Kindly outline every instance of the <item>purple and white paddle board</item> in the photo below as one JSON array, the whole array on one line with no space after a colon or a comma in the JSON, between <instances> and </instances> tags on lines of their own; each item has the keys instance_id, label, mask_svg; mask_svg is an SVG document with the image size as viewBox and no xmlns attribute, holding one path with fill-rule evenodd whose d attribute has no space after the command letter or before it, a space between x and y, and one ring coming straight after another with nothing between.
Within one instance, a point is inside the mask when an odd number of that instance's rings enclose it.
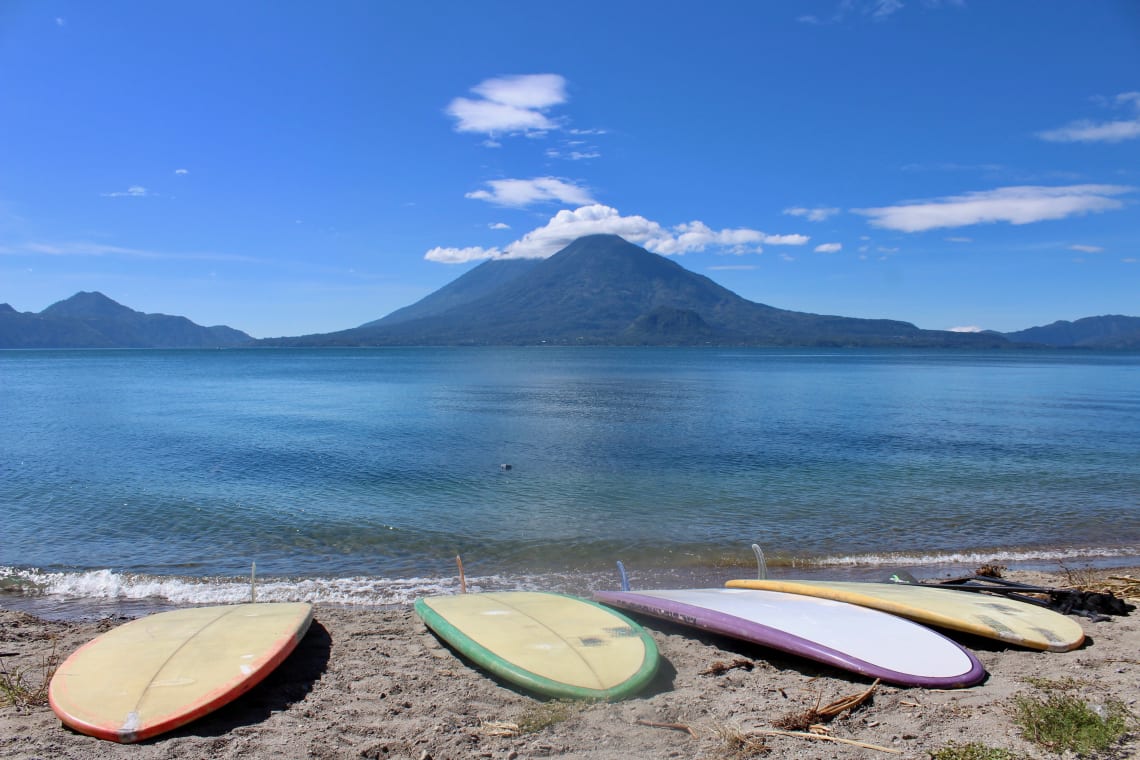
<instances>
[{"instance_id":1,"label":"purple and white paddle board","mask_svg":"<svg viewBox=\"0 0 1140 760\"><path fill-rule=\"evenodd\" d=\"M957 643L932 630L908 620L865 607L795 594L728 588L628 591L595 592L595 599L607 605L747 641L894 684L938 688L954 688L974 685L984 679L985 671L975 656Z\"/></svg>"}]
</instances>

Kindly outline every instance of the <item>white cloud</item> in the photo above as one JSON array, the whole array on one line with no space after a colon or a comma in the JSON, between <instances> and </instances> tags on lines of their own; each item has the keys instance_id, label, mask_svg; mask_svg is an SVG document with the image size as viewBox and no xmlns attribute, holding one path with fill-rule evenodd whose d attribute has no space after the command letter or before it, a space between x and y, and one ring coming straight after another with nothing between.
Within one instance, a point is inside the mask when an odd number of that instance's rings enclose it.
<instances>
[{"instance_id":1,"label":"white cloud","mask_svg":"<svg viewBox=\"0 0 1140 760\"><path fill-rule=\"evenodd\" d=\"M949 328L949 332L968 333L979 333L984 332L984 328L977 326L960 326L958 327L953 327Z\"/></svg>"},{"instance_id":2,"label":"white cloud","mask_svg":"<svg viewBox=\"0 0 1140 760\"><path fill-rule=\"evenodd\" d=\"M1117 142L1140 137L1140 119L1135 119L1098 123L1094 123L1086 120L1074 122L1064 127L1038 133L1039 137L1044 140L1054 142Z\"/></svg>"},{"instance_id":3,"label":"white cloud","mask_svg":"<svg viewBox=\"0 0 1140 760\"><path fill-rule=\"evenodd\" d=\"M505 230L512 228L508 224L500 222L488 224L488 228L495 230Z\"/></svg>"},{"instance_id":4,"label":"white cloud","mask_svg":"<svg viewBox=\"0 0 1140 760\"><path fill-rule=\"evenodd\" d=\"M454 248L436 247L428 251L424 256L425 260L451 264L464 263L473 261L499 257L501 252L498 248L485 248L473 246L464 248Z\"/></svg>"},{"instance_id":5,"label":"white cloud","mask_svg":"<svg viewBox=\"0 0 1140 760\"><path fill-rule=\"evenodd\" d=\"M179 175L186 175L190 172L186 169L181 168L179 169L174 170L174 174Z\"/></svg>"},{"instance_id":6,"label":"white cloud","mask_svg":"<svg viewBox=\"0 0 1140 760\"><path fill-rule=\"evenodd\" d=\"M950 242L963 244L972 243L973 239L969 237L957 236L954 236L945 238L946 241Z\"/></svg>"},{"instance_id":7,"label":"white cloud","mask_svg":"<svg viewBox=\"0 0 1140 760\"><path fill-rule=\"evenodd\" d=\"M1068 249L1084 253L1098 253L1103 252L1104 248L1099 246L1077 244L1069 245Z\"/></svg>"},{"instance_id":8,"label":"white cloud","mask_svg":"<svg viewBox=\"0 0 1140 760\"><path fill-rule=\"evenodd\" d=\"M479 98L456 98L448 105L446 112L457 120L456 130L461 132L498 133L523 133L544 132L557 128L557 124L546 115L547 110L566 101L566 80L556 73L512 76L488 79L471 89Z\"/></svg>"},{"instance_id":9,"label":"white cloud","mask_svg":"<svg viewBox=\"0 0 1140 760\"><path fill-rule=\"evenodd\" d=\"M577 151L577 150L565 152L554 149L548 149L544 154L550 158L576 161L594 159L601 157L601 153L596 151Z\"/></svg>"},{"instance_id":10,"label":"white cloud","mask_svg":"<svg viewBox=\"0 0 1140 760\"><path fill-rule=\"evenodd\" d=\"M837 208L814 208L810 209L801 207L794 207L783 210L783 214L805 218L809 221L816 222L822 222L841 211Z\"/></svg>"},{"instance_id":11,"label":"white cloud","mask_svg":"<svg viewBox=\"0 0 1140 760\"><path fill-rule=\"evenodd\" d=\"M130 187L125 191L121 191L106 193L103 194L104 197L145 197L154 195L145 188L144 186L135 185Z\"/></svg>"},{"instance_id":12,"label":"white cloud","mask_svg":"<svg viewBox=\"0 0 1140 760\"><path fill-rule=\"evenodd\" d=\"M838 243L827 243L816 246L814 250L815 252L824 253L832 253L839 252L842 248L842 244Z\"/></svg>"},{"instance_id":13,"label":"white cloud","mask_svg":"<svg viewBox=\"0 0 1140 760\"><path fill-rule=\"evenodd\" d=\"M565 91L566 81L562 76L554 74L537 74L535 75L517 75L488 79L472 88L472 91L489 101L519 108L530 109L542 109L565 102L567 98Z\"/></svg>"},{"instance_id":14,"label":"white cloud","mask_svg":"<svg viewBox=\"0 0 1140 760\"><path fill-rule=\"evenodd\" d=\"M800 245L805 244L810 240L810 236L795 234L790 234L786 235L765 235L764 242L775 245Z\"/></svg>"},{"instance_id":15,"label":"white cloud","mask_svg":"<svg viewBox=\"0 0 1140 760\"><path fill-rule=\"evenodd\" d=\"M1135 112L1131 118L1122 119L1097 123L1089 120L1079 120L1062 127L1037 133L1038 138L1053 142L1118 142L1140 137L1140 92L1128 92L1117 95L1112 103L1115 107L1130 109Z\"/></svg>"},{"instance_id":16,"label":"white cloud","mask_svg":"<svg viewBox=\"0 0 1140 760\"><path fill-rule=\"evenodd\" d=\"M676 255L719 248L729 253L761 253L763 244L782 245L802 245L811 238L803 235L770 235L760 231L744 228L714 230L698 220L667 228L642 216L623 216L614 208L597 203L570 210L560 210L543 226L529 231L522 238L502 248L434 248L425 254L425 259L445 263L458 263L489 258L545 258L557 252L578 238L593 234L615 234L661 255Z\"/></svg>"},{"instance_id":17,"label":"white cloud","mask_svg":"<svg viewBox=\"0 0 1140 760\"><path fill-rule=\"evenodd\" d=\"M537 203L555 202L574 205L590 204L594 202L587 189L554 177L540 177L531 179L515 179L493 180L486 183L491 190L479 190L467 193L465 197L487 201L498 205L514 207L522 207Z\"/></svg>"},{"instance_id":18,"label":"white cloud","mask_svg":"<svg viewBox=\"0 0 1140 760\"><path fill-rule=\"evenodd\" d=\"M916 232L941 228L950 228L1002 221L1017 225L1064 218L1075 215L1119 209L1124 203L1110 196L1132 193L1136 189L1128 186L1088 184L1057 187L1031 186L1017 186L920 201L909 201L893 206L851 210L856 213L870 217L872 226L909 232Z\"/></svg>"}]
</instances>

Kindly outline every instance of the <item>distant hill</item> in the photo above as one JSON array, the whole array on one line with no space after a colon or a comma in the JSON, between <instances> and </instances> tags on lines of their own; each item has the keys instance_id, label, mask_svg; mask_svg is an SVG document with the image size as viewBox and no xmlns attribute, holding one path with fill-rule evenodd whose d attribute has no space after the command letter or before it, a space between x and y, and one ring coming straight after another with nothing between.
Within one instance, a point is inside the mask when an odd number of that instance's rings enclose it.
<instances>
[{"instance_id":1,"label":"distant hill","mask_svg":"<svg viewBox=\"0 0 1140 760\"><path fill-rule=\"evenodd\" d=\"M1140 349L1140 317L1133 317L1117 315L1106 315L1080 319L1071 322L1062 320L1046 325L1003 334L1009 340L1020 343L1031 343L1059 347L1073 347L1107 349Z\"/></svg>"},{"instance_id":2,"label":"distant hill","mask_svg":"<svg viewBox=\"0 0 1140 760\"><path fill-rule=\"evenodd\" d=\"M203 327L183 317L160 314L145 314L126 307L98 292L80 292L68 299L55 303L39 313L18 312L8 304L0 304L0 348L204 348L227 347L253 342L253 338L244 332L225 326Z\"/></svg>"},{"instance_id":3,"label":"distant hill","mask_svg":"<svg viewBox=\"0 0 1140 760\"><path fill-rule=\"evenodd\" d=\"M360 327L332 333L260 341L264 345L313 346L448 345L750 345L1007 347L1009 343L1002 335L922 330L907 322L881 319L859 319L788 311L749 301L710 280L614 235L592 235L578 239L546 260L489 260L418 303Z\"/></svg>"}]
</instances>

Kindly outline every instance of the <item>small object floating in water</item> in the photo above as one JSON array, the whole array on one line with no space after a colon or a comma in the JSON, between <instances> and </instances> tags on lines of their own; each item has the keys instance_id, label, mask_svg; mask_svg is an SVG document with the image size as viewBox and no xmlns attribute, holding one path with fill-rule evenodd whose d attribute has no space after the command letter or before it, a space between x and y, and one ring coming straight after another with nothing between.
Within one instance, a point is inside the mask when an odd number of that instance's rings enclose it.
<instances>
[{"instance_id":1,"label":"small object floating in water","mask_svg":"<svg viewBox=\"0 0 1140 760\"><path fill-rule=\"evenodd\" d=\"M509 471L513 469L512 465L508 463L502 463L504 464L500 464L500 469L503 471Z\"/></svg>"}]
</instances>

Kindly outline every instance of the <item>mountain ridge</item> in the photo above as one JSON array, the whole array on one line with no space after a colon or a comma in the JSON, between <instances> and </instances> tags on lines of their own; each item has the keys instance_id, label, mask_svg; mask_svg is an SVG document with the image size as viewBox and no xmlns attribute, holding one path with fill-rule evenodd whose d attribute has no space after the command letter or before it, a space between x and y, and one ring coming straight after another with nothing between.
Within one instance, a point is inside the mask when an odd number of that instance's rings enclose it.
<instances>
[{"instance_id":1,"label":"mountain ridge","mask_svg":"<svg viewBox=\"0 0 1140 760\"><path fill-rule=\"evenodd\" d=\"M1001 336L922 330L907 322L883 319L860 319L790 311L746 300L708 278L614 235L590 235L575 240L555 254L528 267L514 267L510 276L492 276L493 268L509 262L488 261L413 306L353 329L330 333L260 341L265 345L305 346L456 345L737 345L928 346L995 347L1008 343ZM653 320L647 318L659 309L693 313L688 319ZM461 304L441 299L438 294L447 288L465 293ZM406 318L413 308L418 316Z\"/></svg>"},{"instance_id":2,"label":"mountain ridge","mask_svg":"<svg viewBox=\"0 0 1140 760\"><path fill-rule=\"evenodd\" d=\"M0 348L221 348L252 343L254 339L246 333L224 325L208 327L201 326L184 317L161 314L147 314L133 310L96 291L90 292L82 291L67 299L54 303L38 313L17 311L8 304L0 304Z\"/></svg>"},{"instance_id":3,"label":"mountain ridge","mask_svg":"<svg viewBox=\"0 0 1140 760\"><path fill-rule=\"evenodd\" d=\"M259 340L228 326L202 327L183 317L137 312L97 292L82 291L37 313L16 311L10 304L0 302L0 348L201 348L247 346L522 345L797 346L905 346L919 347L1140 349L1140 317L1109 315L1057 322L1008 333L991 331L965 333L922 329L899 320L853 318L790 311L746 300L705 276L691 272L673 260L654 254L615 235L595 235L577 239L547 259L490 259L418 301L375 320L338 332Z\"/></svg>"}]
</instances>

